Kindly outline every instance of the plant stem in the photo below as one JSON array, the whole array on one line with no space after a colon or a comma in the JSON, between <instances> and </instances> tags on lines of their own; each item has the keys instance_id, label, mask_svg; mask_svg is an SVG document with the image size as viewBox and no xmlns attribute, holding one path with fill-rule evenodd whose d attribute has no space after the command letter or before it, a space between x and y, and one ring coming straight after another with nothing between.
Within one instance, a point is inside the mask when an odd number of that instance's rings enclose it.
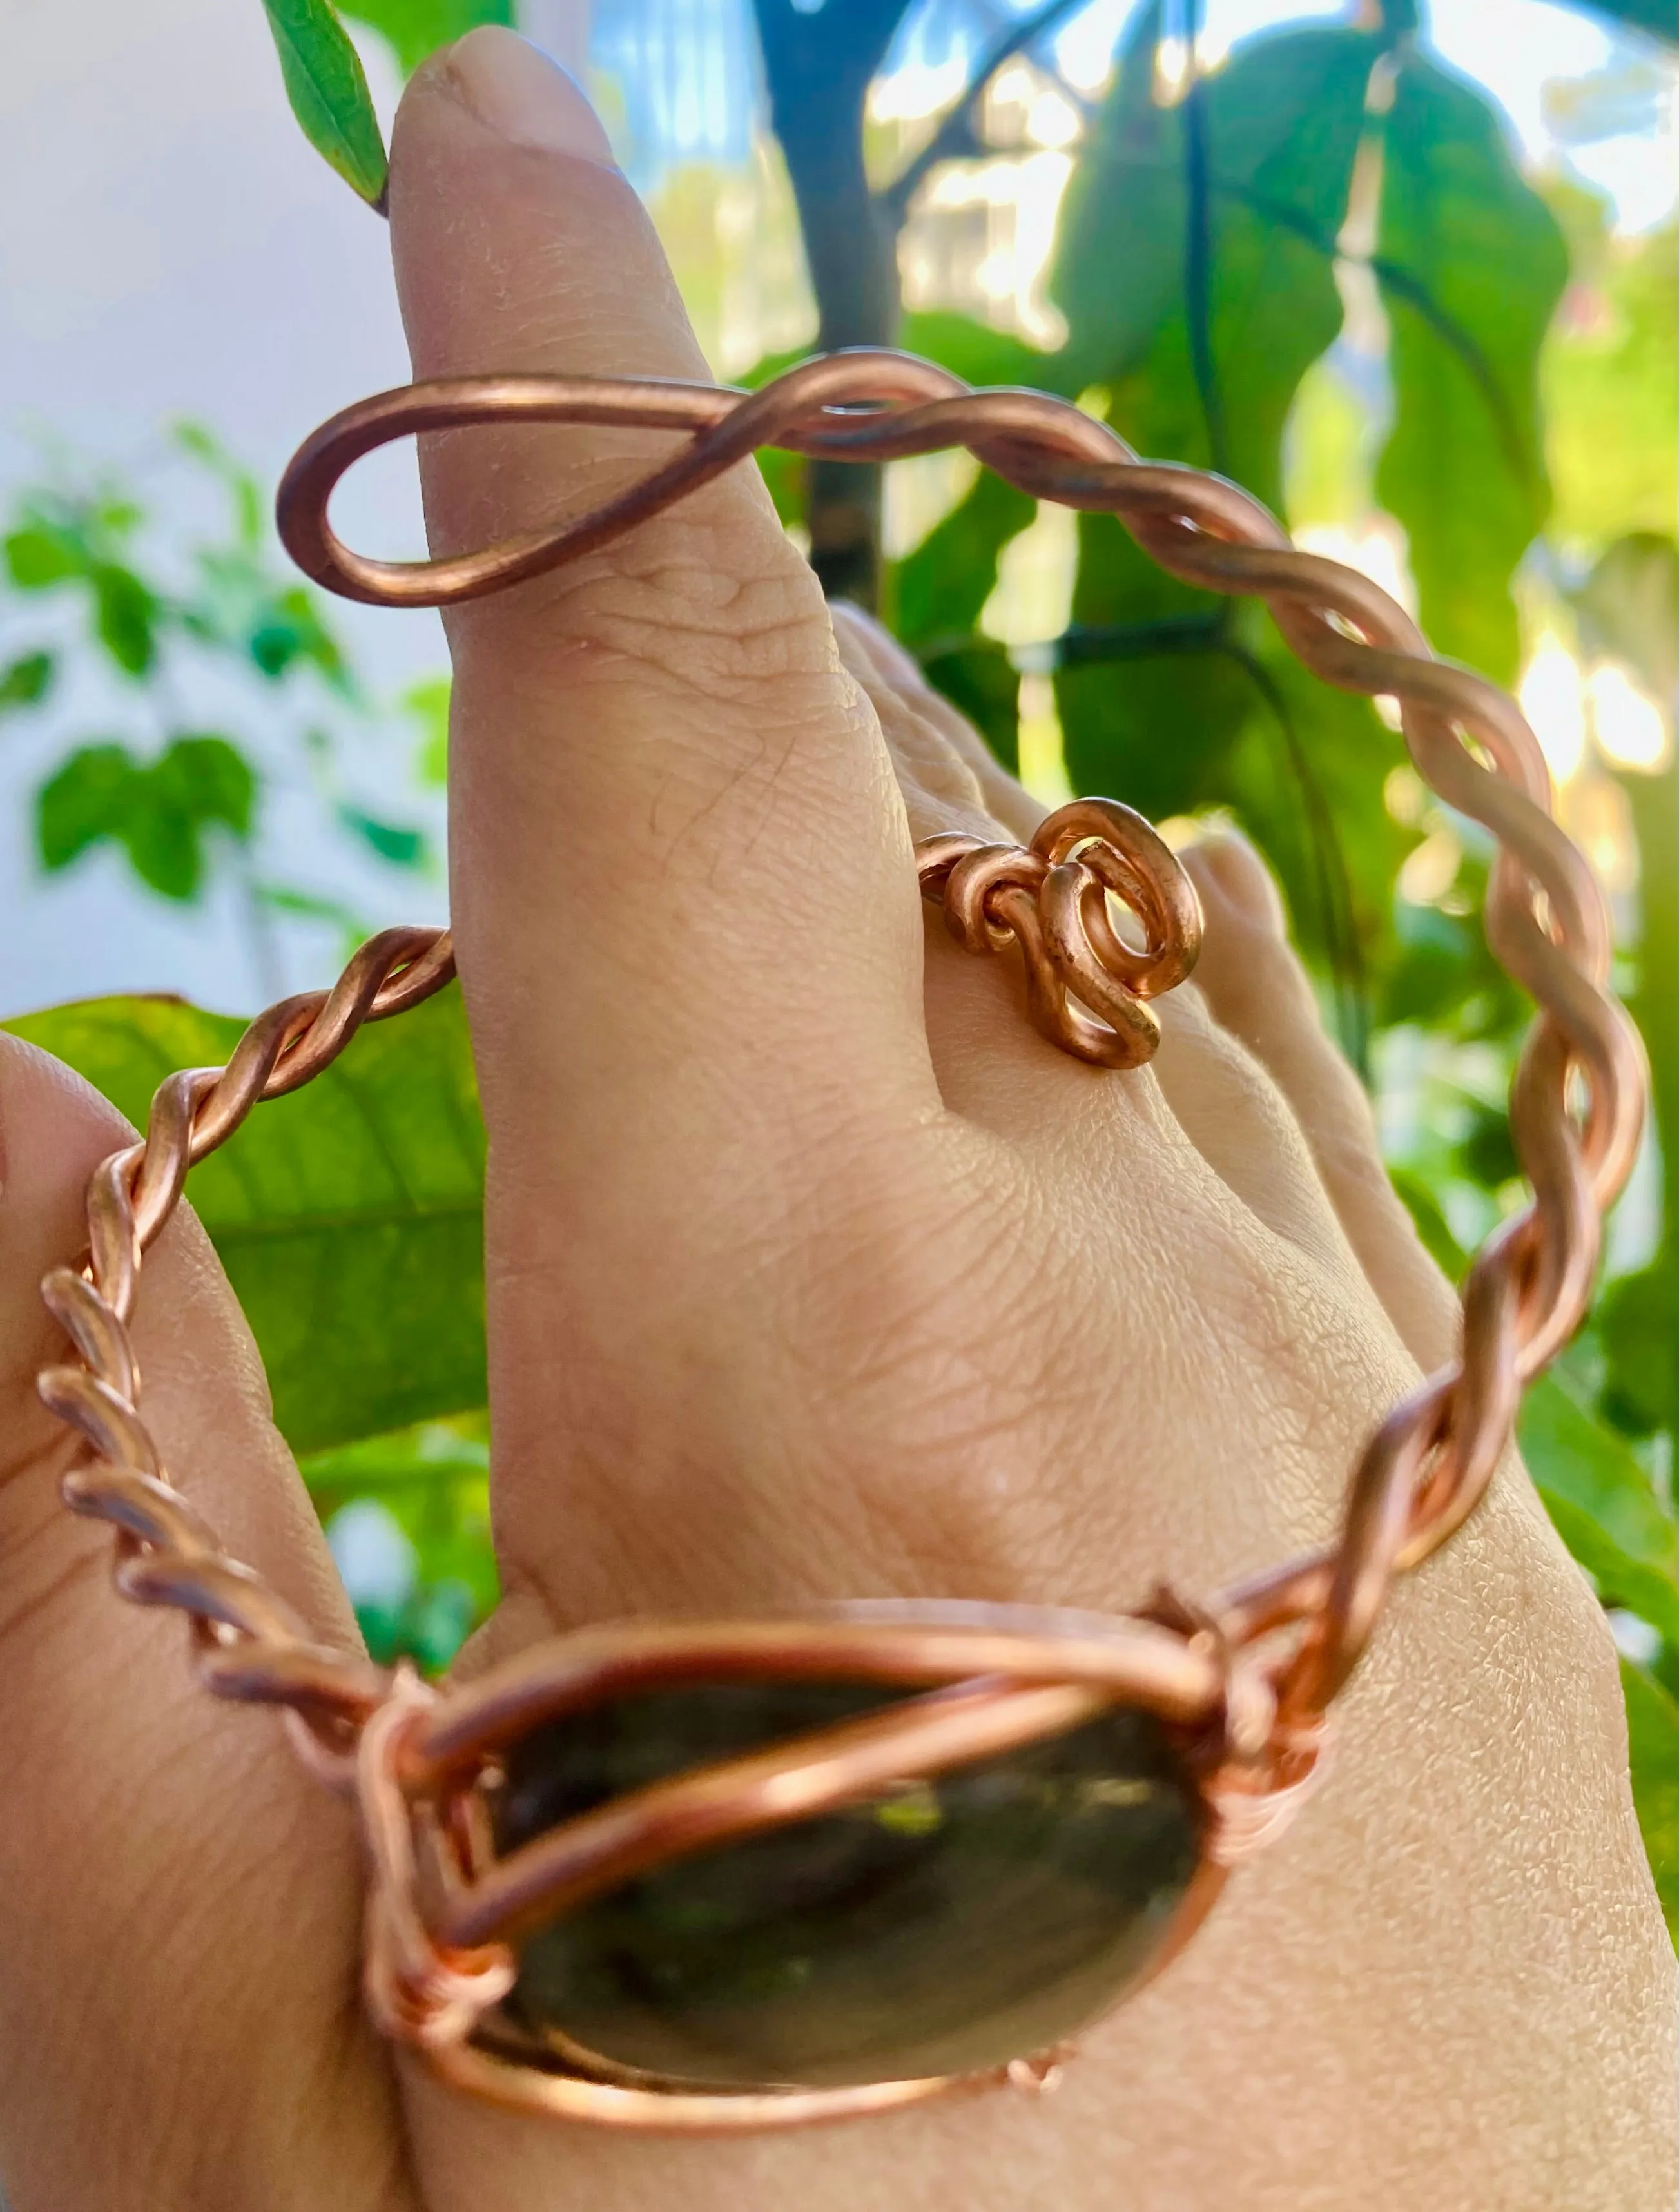
<instances>
[{"instance_id":1,"label":"plant stem","mask_svg":"<svg viewBox=\"0 0 1679 2212\"><path fill-rule=\"evenodd\" d=\"M833 0L806 13L786 0L754 0L769 89L771 121L787 161L818 311L820 349L891 343L900 309L894 230L870 190L863 156L863 112L868 88L909 3L903 0ZM846 597L872 609L879 597L880 483L879 468L816 461L807 470L807 514L812 563L830 598Z\"/></svg>"},{"instance_id":2,"label":"plant stem","mask_svg":"<svg viewBox=\"0 0 1679 2212\"><path fill-rule=\"evenodd\" d=\"M1201 0L1185 0L1183 16L1188 88L1183 102L1186 208L1183 276L1186 318L1192 371L1205 424L1210 466L1220 474L1228 472L1227 441L1212 334L1213 255L1211 165L1206 86L1199 70L1197 47L1201 21Z\"/></svg>"}]
</instances>

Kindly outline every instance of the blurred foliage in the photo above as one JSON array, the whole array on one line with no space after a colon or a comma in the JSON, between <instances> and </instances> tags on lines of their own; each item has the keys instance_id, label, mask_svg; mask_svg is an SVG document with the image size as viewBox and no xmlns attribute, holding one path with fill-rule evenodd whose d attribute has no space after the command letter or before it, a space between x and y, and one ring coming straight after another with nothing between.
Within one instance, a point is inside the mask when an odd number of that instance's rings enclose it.
<instances>
[{"instance_id":1,"label":"blurred foliage","mask_svg":"<svg viewBox=\"0 0 1679 2212\"><path fill-rule=\"evenodd\" d=\"M1679 1534L1673 1514L1656 1494L1646 1468L1626 1440L1597 1415L1564 1372L1540 1377L1526 1395L1519 1423L1519 1441L1530 1471L1561 1534L1595 1579L1605 1603L1633 1613L1658 1633L1664 1646L1679 1646L1679 1592L1676 1589L1676 1570L1679 1570Z\"/></svg>"},{"instance_id":2,"label":"blurred foliage","mask_svg":"<svg viewBox=\"0 0 1679 2212\"><path fill-rule=\"evenodd\" d=\"M1670 1932L1674 1924L1674 1897L1679 1887L1679 1774L1676 1773L1674 1747L1679 1737L1679 1709L1670 1684L1656 1679L1649 1670L1622 1659L1621 1670L1627 1721L1630 1770L1639 1826L1655 1880L1667 1911Z\"/></svg>"},{"instance_id":3,"label":"blurred foliage","mask_svg":"<svg viewBox=\"0 0 1679 2212\"><path fill-rule=\"evenodd\" d=\"M1550 497L1542 447L1536 364L1567 276L1566 250L1554 217L1517 169L1504 125L1481 94L1413 52L1399 58L1391 108L1378 118L1383 176L1373 268L1390 321L1395 421L1377 473L1378 498L1406 529L1421 623L1435 648L1507 684L1516 674L1519 638L1508 580L1547 519Z\"/></svg>"},{"instance_id":4,"label":"blurred foliage","mask_svg":"<svg viewBox=\"0 0 1679 2212\"><path fill-rule=\"evenodd\" d=\"M63 869L102 840L120 843L139 879L166 897L185 902L196 898L204 878L204 832L219 824L242 842L251 835L256 778L246 761L225 738L200 734L176 736L154 760L142 761L120 743L82 746L42 784L38 799L38 841L40 860L49 872Z\"/></svg>"},{"instance_id":5,"label":"blurred foliage","mask_svg":"<svg viewBox=\"0 0 1679 2212\"><path fill-rule=\"evenodd\" d=\"M1672 487L1679 470L1679 408L1676 408L1673 331L1679 323L1679 233L1671 226L1642 237L1617 239L1609 230L1604 204L1596 195L1554 184L1546 191L1569 240L1571 282L1542 359L1541 380L1554 496L1554 528L1561 539L1599 544L1626 531L1673 532Z\"/></svg>"},{"instance_id":6,"label":"blurred foliage","mask_svg":"<svg viewBox=\"0 0 1679 2212\"><path fill-rule=\"evenodd\" d=\"M976 383L1031 383L1074 398L1144 452L1226 471L1299 528L1371 529L1408 574L1436 645L1509 682L1538 612L1587 671L1617 671L1666 725L1664 760L1591 756L1563 805L1614 800L1636 847L1637 886L1620 884L1623 973L1653 1062L1658 1154L1653 1229L1559 1370L1529 1393L1520 1436L1541 1493L1621 1638L1639 1815L1670 1919L1676 1906L1675 1355L1679 1313L1675 943L1675 288L1671 240L1612 237L1600 201L1574 184L1524 177L1498 111L1438 58L1408 8L1260 33L1207 75L1186 65L1182 11L1138 13L1107 91L1083 118L1048 287L1066 333L1050 350L952 313L904 316L899 337ZM1021 678L1050 678L1073 784L1115 791L1159 817L1228 809L1269 854L1341 1038L1377 1085L1396 1181L1429 1249L1449 1273L1522 1196L1502 1104L1526 1011L1481 936L1488 842L1430 797L1375 708L1307 682L1258 611L1188 590L1155 571L1111 518L1080 518L1066 625L1035 641L991 635L998 575L1036 526L1033 502L981 476L879 579L879 603L937 682L1013 763L1021 743ZM484 1605L481 1431L459 1419L483 1404L477 1179L481 1152L459 1018L441 1006L368 1039L321 1085L260 1115L194 1186L253 1316L293 1441L332 1450L307 1472L346 1548L386 1529L381 1613L363 1610L375 1645L443 1657L447 1622ZM940 160L985 157L983 77L1007 46L1054 77L1047 35L1067 6L1025 10L906 167L877 185L864 155L855 14L766 1L776 113L799 195L822 327L836 341L876 336L881 261ZM121 507L65 534L52 509L21 516L7 556L18 589L82 591L101 650L139 682L167 618L155 589L123 583ZM365 89L321 0L267 0L290 94L309 137L369 198L383 182ZM131 1003L42 1016L32 1028L137 1110L145 1085L179 1060L215 1057L224 1036L186 1033L205 1017ZM496 6L380 3L345 10L385 33L403 67ZM786 455L763 464L782 519L820 539L824 485ZM58 674L46 647L0 670L0 714L37 710ZM436 689L407 702L435 774L446 758L447 696ZM175 860L199 834L239 835L226 788L220 813L187 801ZM1595 12L1672 40L1671 7L1625 0ZM341 1109L363 1082L383 1137L376 1165ZM868 0L866 42L882 52L904 0ZM817 174L832 174L843 224L814 204ZM108 754L84 782L140 772Z\"/></svg>"},{"instance_id":7,"label":"blurred foliage","mask_svg":"<svg viewBox=\"0 0 1679 2212\"><path fill-rule=\"evenodd\" d=\"M414 1425L301 1457L300 1467L351 1590L360 1626L373 1656L385 1664L405 1656L429 1673L447 1666L471 1626L488 1613L498 1594L490 1539L488 1427L480 1412ZM383 1540L372 1563L356 1556L369 1534ZM360 1529L345 1524L350 1513L361 1516Z\"/></svg>"},{"instance_id":8,"label":"blurred foliage","mask_svg":"<svg viewBox=\"0 0 1679 2212\"><path fill-rule=\"evenodd\" d=\"M278 1424L295 1449L305 1453L485 1403L482 1224L484 1141L459 995L449 991L388 1024L370 1027L349 1054L299 1091L262 1106L234 1142L192 1171L192 1202L217 1249L262 1350ZM139 1127L157 1084L174 1068L224 1063L244 1024L173 1000L110 998L21 1017L7 1026L76 1068Z\"/></svg>"},{"instance_id":9,"label":"blurred foliage","mask_svg":"<svg viewBox=\"0 0 1679 2212\"><path fill-rule=\"evenodd\" d=\"M198 727L181 700L206 675L242 690L256 719L286 705L288 767L314 787L341 832L382 860L410 872L431 863L429 841L417 827L369 812L344 794L334 715L366 714L368 703L312 592L273 560L262 492L204 426L185 422L173 434L175 461L222 502L226 520L219 533L185 549L157 545L146 508L130 485L112 477L67 482L54 475L17 493L0 545L13 616L45 634L0 670L0 723L95 721L46 775L35 793L35 855L47 872L65 871L99 845L116 847L148 890L183 905L198 900L219 869L229 869L242 887L263 966L262 915L270 910L315 915L363 935L349 908L259 873L255 848L266 778L237 731ZM427 760L437 753L435 697L411 698ZM64 689L73 668L103 678L104 699L88 708Z\"/></svg>"}]
</instances>

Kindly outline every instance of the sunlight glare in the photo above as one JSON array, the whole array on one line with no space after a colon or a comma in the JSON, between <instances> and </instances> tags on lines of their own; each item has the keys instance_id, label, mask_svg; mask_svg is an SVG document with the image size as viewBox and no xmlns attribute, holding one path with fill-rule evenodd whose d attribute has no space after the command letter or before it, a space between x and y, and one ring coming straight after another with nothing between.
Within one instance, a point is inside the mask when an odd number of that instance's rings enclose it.
<instances>
[{"instance_id":1,"label":"sunlight glare","mask_svg":"<svg viewBox=\"0 0 1679 2212\"><path fill-rule=\"evenodd\" d=\"M1585 715L1579 665L1553 632L1543 633L1522 676L1518 690L1518 702L1540 744L1557 785L1566 785L1581 766L1586 743Z\"/></svg>"},{"instance_id":2,"label":"sunlight glare","mask_svg":"<svg viewBox=\"0 0 1679 2212\"><path fill-rule=\"evenodd\" d=\"M1613 765L1652 774L1664 767L1672 748L1660 709L1616 662L1600 662L1591 671L1586 686L1593 734L1599 751Z\"/></svg>"}]
</instances>

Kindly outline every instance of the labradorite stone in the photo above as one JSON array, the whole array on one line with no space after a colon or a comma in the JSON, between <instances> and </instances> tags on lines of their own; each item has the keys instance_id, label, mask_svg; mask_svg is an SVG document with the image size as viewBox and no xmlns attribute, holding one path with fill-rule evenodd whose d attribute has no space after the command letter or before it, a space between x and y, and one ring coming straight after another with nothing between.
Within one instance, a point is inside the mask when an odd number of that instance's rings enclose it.
<instances>
[{"instance_id":1,"label":"labradorite stone","mask_svg":"<svg viewBox=\"0 0 1679 2212\"><path fill-rule=\"evenodd\" d=\"M1194 1794L1153 1717L1118 1709L1062 1735L891 1790L859 1805L669 1863L570 1912L526 1941L508 2013L538 2038L548 2029L615 2063L705 2084L832 2086L989 2068L1055 2044L1102 2012L1149 1963L1196 1866L1200 1833ZM510 1754L495 1813L502 1853L630 1789L892 1702L877 1688L825 1683L715 1683L636 1695L536 1731Z\"/></svg>"}]
</instances>

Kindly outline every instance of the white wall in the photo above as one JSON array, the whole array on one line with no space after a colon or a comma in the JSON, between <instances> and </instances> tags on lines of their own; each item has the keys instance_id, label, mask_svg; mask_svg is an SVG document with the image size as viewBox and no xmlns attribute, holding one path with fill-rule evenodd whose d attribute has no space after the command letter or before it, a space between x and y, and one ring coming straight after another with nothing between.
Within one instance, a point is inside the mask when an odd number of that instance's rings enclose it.
<instances>
[{"instance_id":1,"label":"white wall","mask_svg":"<svg viewBox=\"0 0 1679 2212\"><path fill-rule=\"evenodd\" d=\"M40 434L159 479L160 426L181 414L206 419L267 483L319 418L365 392L405 380L408 368L390 278L385 228L306 146L285 104L273 51L257 0L6 0L0 27L0 506L38 465ZM84 682L44 731L17 717L0 725L0 1012L107 988L178 989L211 1003L249 1007L259 987L231 900L183 913L130 890L116 855L106 852L45 883L33 858L27 795L68 736L141 734L131 699ZM338 618L362 667L385 695L445 664L436 617L343 607ZM343 505L352 536L389 550L419 550L418 506L408 461L372 466ZM358 904L374 920L441 911L442 891L352 860L346 870ZM296 795L271 808L273 835L305 866L321 836L319 806ZM289 985L331 966L337 948L329 933L302 931L288 945ZM372 41L367 53L376 99L389 115L395 82ZM0 654L21 641L15 601L0 635ZM417 820L426 802L403 791L392 811ZM210 716L232 696L188 703Z\"/></svg>"}]
</instances>

